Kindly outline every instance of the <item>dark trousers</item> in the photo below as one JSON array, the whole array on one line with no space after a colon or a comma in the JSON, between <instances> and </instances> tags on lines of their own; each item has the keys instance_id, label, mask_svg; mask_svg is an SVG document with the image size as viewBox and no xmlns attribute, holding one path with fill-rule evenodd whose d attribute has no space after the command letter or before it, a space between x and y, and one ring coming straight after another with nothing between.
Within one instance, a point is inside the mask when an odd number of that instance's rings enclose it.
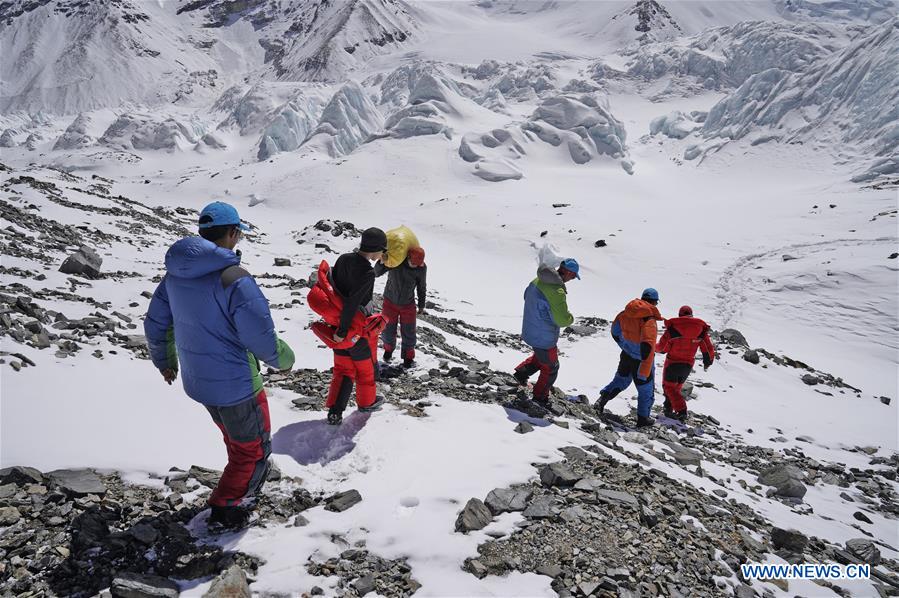
<instances>
[{"instance_id":1,"label":"dark trousers","mask_svg":"<svg viewBox=\"0 0 899 598\"><path fill-rule=\"evenodd\" d=\"M370 337L362 337L351 349L341 350L334 350L334 366L332 372L332 378L326 403L326 408L342 412L346 409L355 382L356 388L356 402L358 407L369 407L376 401L376 371L375 366L376 354L371 348L376 345L376 335Z\"/></svg>"},{"instance_id":2,"label":"dark trousers","mask_svg":"<svg viewBox=\"0 0 899 598\"><path fill-rule=\"evenodd\" d=\"M206 406L213 420L222 432L228 456L228 461L218 484L208 499L209 504L215 506L235 506L254 495L265 482L269 468L268 460L271 453L270 433L271 429L269 410L265 391L262 390L254 397L233 405L218 407Z\"/></svg>"},{"instance_id":3,"label":"dark trousers","mask_svg":"<svg viewBox=\"0 0 899 598\"><path fill-rule=\"evenodd\" d=\"M401 337L401 354L403 359L414 359L415 355L417 321L417 308L415 303L404 305L397 305L386 299L383 302L382 314L387 321L386 326L381 334L381 338L385 351L392 352L396 345L397 329L399 326Z\"/></svg>"},{"instance_id":4,"label":"dark trousers","mask_svg":"<svg viewBox=\"0 0 899 598\"><path fill-rule=\"evenodd\" d=\"M538 371L541 372L533 389L534 400L547 401L550 391L558 376L559 367L558 350L556 346L548 349L533 348L533 354L515 368L516 372L528 378Z\"/></svg>"},{"instance_id":5,"label":"dark trousers","mask_svg":"<svg viewBox=\"0 0 899 598\"><path fill-rule=\"evenodd\" d=\"M684 363L670 362L666 360L663 373L663 389L666 401L674 412L681 412L687 410L687 405L682 393L683 386L692 370L693 363Z\"/></svg>"}]
</instances>

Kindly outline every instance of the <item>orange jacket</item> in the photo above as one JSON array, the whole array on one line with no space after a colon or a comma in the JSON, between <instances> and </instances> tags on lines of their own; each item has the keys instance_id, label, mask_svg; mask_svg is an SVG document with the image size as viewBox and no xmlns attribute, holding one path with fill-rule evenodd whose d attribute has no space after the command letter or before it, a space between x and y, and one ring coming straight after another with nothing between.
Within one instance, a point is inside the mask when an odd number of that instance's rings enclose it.
<instances>
[{"instance_id":1,"label":"orange jacket","mask_svg":"<svg viewBox=\"0 0 899 598\"><path fill-rule=\"evenodd\" d=\"M638 373L641 378L648 378L652 370L656 343L658 336L656 320L664 320L657 307L641 299L634 299L627 304L624 310L617 315L612 325L611 332L613 337L624 352L632 358L642 360Z\"/></svg>"}]
</instances>

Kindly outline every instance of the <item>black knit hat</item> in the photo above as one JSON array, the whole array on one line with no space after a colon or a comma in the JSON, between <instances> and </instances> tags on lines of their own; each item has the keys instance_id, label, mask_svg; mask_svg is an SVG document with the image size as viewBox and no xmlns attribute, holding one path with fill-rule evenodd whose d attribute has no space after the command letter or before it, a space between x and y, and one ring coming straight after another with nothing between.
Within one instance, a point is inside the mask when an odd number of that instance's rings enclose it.
<instances>
[{"instance_id":1,"label":"black knit hat","mask_svg":"<svg viewBox=\"0 0 899 598\"><path fill-rule=\"evenodd\" d=\"M387 251L387 238L385 233L380 228L372 227L365 230L362 234L360 246L360 251L365 252L372 252Z\"/></svg>"}]
</instances>

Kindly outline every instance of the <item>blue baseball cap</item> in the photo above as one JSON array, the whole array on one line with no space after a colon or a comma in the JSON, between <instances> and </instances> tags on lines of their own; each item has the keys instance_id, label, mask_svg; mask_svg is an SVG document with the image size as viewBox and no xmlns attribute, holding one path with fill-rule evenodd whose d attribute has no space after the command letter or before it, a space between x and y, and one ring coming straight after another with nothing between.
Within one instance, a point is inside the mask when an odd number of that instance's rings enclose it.
<instances>
[{"instance_id":1,"label":"blue baseball cap","mask_svg":"<svg viewBox=\"0 0 899 598\"><path fill-rule=\"evenodd\" d=\"M659 294L657 290L653 288L645 288L641 296L641 299L653 301L658 302L659 300Z\"/></svg>"},{"instance_id":2,"label":"blue baseball cap","mask_svg":"<svg viewBox=\"0 0 899 598\"><path fill-rule=\"evenodd\" d=\"M579 271L579 264L575 259L571 258L567 258L561 262L561 266L567 270L575 274L576 278L580 280Z\"/></svg>"},{"instance_id":3,"label":"blue baseball cap","mask_svg":"<svg viewBox=\"0 0 899 598\"><path fill-rule=\"evenodd\" d=\"M238 226L243 231L249 230L249 227L241 223L239 215L236 209L228 203L217 201L207 205L201 212L199 218L199 228L202 229L210 228L215 226L232 225Z\"/></svg>"}]
</instances>

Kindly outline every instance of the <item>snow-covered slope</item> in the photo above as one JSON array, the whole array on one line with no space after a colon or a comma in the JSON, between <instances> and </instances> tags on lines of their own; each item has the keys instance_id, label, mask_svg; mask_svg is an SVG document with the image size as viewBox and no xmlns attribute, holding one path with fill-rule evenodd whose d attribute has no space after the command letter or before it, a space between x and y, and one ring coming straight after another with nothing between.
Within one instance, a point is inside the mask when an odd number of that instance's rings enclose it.
<instances>
[{"instance_id":1,"label":"snow-covered slope","mask_svg":"<svg viewBox=\"0 0 899 598\"><path fill-rule=\"evenodd\" d=\"M36 466L0 471L0 595L129 595L128 584L155 584L157 595L202 596L221 572L259 596L759 596L887 596L899 586L898 386L899 285L896 189L899 68L894 4L880 0L638 1L138 0L16 0L0 3L0 408L0 466ZM297 353L293 372L263 372L272 418L273 473L260 494L249 530L209 536L205 502L226 460L219 431L177 383L167 386L148 360L140 326L170 243L194 232L198 210L214 199L232 203L252 228L241 238L242 262L268 298L278 333ZM379 390L388 404L378 414L347 412L342 426L328 426L321 408L334 358L307 328L316 317L305 303L313 270L357 245L361 228L411 227L427 251L428 292L414 368L383 367ZM609 335L610 320L647 285L660 290L665 317L686 303L713 328L718 360L689 376L689 428L660 421L652 430L634 431L636 396L622 391L601 417L590 404L616 372L620 351ZM559 376L548 409L532 403L510 374L531 350L520 340L522 297L543 248L579 260L581 278L566 285L575 325L561 332ZM870 563L871 579L760 581L741 576L741 563ZM62 273L60 264L72 261L103 261L80 273ZM661 410L663 355L656 358L655 411Z\"/></svg>"}]
</instances>

